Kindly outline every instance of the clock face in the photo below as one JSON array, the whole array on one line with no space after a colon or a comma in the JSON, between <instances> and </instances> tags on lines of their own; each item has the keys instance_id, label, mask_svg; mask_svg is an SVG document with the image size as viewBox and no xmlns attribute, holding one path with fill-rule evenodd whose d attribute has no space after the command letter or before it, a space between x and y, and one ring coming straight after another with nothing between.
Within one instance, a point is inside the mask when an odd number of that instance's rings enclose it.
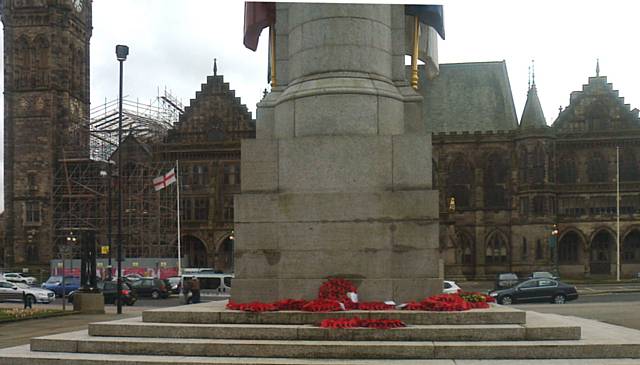
<instances>
[{"instance_id":1,"label":"clock face","mask_svg":"<svg viewBox=\"0 0 640 365\"><path fill-rule=\"evenodd\" d=\"M74 7L77 12L81 12L83 7L83 0L72 0L73 4Z\"/></svg>"}]
</instances>

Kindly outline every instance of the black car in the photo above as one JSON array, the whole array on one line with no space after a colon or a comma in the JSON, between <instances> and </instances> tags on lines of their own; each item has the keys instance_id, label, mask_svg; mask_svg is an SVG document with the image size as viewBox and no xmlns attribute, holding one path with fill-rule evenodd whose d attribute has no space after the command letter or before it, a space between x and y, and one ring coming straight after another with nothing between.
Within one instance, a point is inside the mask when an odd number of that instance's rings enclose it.
<instances>
[{"instance_id":1,"label":"black car","mask_svg":"<svg viewBox=\"0 0 640 365\"><path fill-rule=\"evenodd\" d=\"M163 299L168 298L169 294L168 288L164 281L154 278L142 278L136 281L129 284L139 297L150 297L154 299L164 298Z\"/></svg>"},{"instance_id":2,"label":"black car","mask_svg":"<svg viewBox=\"0 0 640 365\"><path fill-rule=\"evenodd\" d=\"M173 276L175 277L171 277L164 279L165 284L172 295L173 294L179 294L181 289L181 277L177 276Z\"/></svg>"},{"instance_id":3,"label":"black car","mask_svg":"<svg viewBox=\"0 0 640 365\"><path fill-rule=\"evenodd\" d=\"M529 302L549 302L557 304L562 304L568 301L574 300L578 298L578 294L575 286L572 286L556 280L548 279L532 279L523 282L511 288L493 291L488 294L495 298L497 303L507 305L514 303Z\"/></svg>"},{"instance_id":4,"label":"black car","mask_svg":"<svg viewBox=\"0 0 640 365\"><path fill-rule=\"evenodd\" d=\"M105 304L116 304L117 282L113 281L99 281L97 284L98 289L103 293L104 299ZM131 306L137 301L137 297L136 293L127 283L123 282L122 285L122 290L121 292L122 296L123 304ZM68 294L68 302L73 303L74 294L78 291L74 291Z\"/></svg>"},{"instance_id":5,"label":"black car","mask_svg":"<svg viewBox=\"0 0 640 365\"><path fill-rule=\"evenodd\" d=\"M496 275L494 290L499 290L509 288L514 286L519 283L519 279L516 273L500 273Z\"/></svg>"}]
</instances>

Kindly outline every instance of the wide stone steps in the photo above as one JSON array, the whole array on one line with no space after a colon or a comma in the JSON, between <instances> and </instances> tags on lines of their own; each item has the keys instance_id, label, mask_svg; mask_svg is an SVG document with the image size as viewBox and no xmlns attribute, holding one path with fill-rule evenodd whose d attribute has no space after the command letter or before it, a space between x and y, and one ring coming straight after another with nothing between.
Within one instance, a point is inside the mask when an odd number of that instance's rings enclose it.
<instances>
[{"instance_id":1,"label":"wide stone steps","mask_svg":"<svg viewBox=\"0 0 640 365\"><path fill-rule=\"evenodd\" d=\"M144 322L165 323L189 323L212 324L216 323L237 324L279 324L294 325L317 324L326 319L333 318L356 317L364 319L397 319L413 325L439 325L524 324L526 320L526 312L504 306L492 305L490 309L475 309L470 311L454 312L433 312L396 310L382 311L359 311L337 312L309 312L291 311L261 312L257 313L225 310L221 304L209 304L205 305L195 305L156 309L144 311L142 317Z\"/></svg>"},{"instance_id":2,"label":"wide stone steps","mask_svg":"<svg viewBox=\"0 0 640 365\"><path fill-rule=\"evenodd\" d=\"M0 365L162 365L175 364L198 365L386 365L390 364L399 365L515 365L515 360L511 359L478 360L470 359L466 360L440 359L403 360L399 359L369 359L365 360L351 359L313 359L238 357L234 358L224 357L168 356L148 355L127 355L80 353L38 352L30 351L29 345L6 349L0 349ZM555 359L533 360L517 360L518 365L635 365L639 363L638 359L629 359L595 358L593 359Z\"/></svg>"},{"instance_id":3,"label":"wide stone steps","mask_svg":"<svg viewBox=\"0 0 640 365\"><path fill-rule=\"evenodd\" d=\"M88 332L91 336L124 337L188 338L217 339L269 340L336 341L485 341L552 340L580 340L580 327L572 325L568 322L545 323L543 316L529 316L533 318L526 324L466 325L419 325L389 330L379 330L364 328L342 329L328 329L310 325L265 325L243 324L195 324L173 323L154 323L144 322L139 318L128 319L90 324Z\"/></svg>"},{"instance_id":4,"label":"wide stone steps","mask_svg":"<svg viewBox=\"0 0 640 365\"><path fill-rule=\"evenodd\" d=\"M31 351L133 355L150 354L168 356L256 357L269 358L360 359L504 359L559 358L609 358L640 357L640 344L617 344L606 341L585 342L578 340L552 341L481 341L471 342L449 341L313 341L271 340L206 339L115 337L103 337L89 336L87 330L32 339Z\"/></svg>"}]
</instances>

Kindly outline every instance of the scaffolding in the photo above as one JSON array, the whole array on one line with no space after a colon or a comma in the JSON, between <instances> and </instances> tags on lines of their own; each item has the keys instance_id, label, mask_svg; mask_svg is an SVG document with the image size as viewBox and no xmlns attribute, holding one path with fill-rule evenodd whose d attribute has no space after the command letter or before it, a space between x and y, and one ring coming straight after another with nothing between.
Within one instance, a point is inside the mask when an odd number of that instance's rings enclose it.
<instances>
[{"instance_id":1,"label":"scaffolding","mask_svg":"<svg viewBox=\"0 0 640 365\"><path fill-rule=\"evenodd\" d=\"M154 190L152 180L172 167L172 162L154 161L149 144L161 142L178 119L183 109L180 103L165 91L164 95L157 97L155 103L145 104L123 99L123 146L118 150L118 100L108 102L91 110L89 121L75 121L89 131L89 145L67 146L62 150L53 179L53 209L54 249L58 257L62 257L63 246L68 246L87 232L95 233L99 246L107 246L110 229L113 251L117 242L117 219L118 205L117 177L121 175L123 200L122 217L122 238L125 257L176 257L176 192L174 186L158 192ZM117 166L115 162L118 153L122 153L122 166ZM110 252L111 257L115 257L115 252Z\"/></svg>"}]
</instances>

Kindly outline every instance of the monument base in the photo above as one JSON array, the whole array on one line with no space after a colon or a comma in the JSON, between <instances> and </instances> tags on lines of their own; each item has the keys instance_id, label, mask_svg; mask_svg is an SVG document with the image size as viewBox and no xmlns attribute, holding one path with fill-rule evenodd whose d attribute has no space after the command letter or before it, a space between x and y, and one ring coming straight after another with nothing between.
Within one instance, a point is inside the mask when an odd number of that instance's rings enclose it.
<instances>
[{"instance_id":1,"label":"monument base","mask_svg":"<svg viewBox=\"0 0 640 365\"><path fill-rule=\"evenodd\" d=\"M104 297L102 293L86 293L78 292L74 294L73 305L74 311L86 314L105 314Z\"/></svg>"}]
</instances>

